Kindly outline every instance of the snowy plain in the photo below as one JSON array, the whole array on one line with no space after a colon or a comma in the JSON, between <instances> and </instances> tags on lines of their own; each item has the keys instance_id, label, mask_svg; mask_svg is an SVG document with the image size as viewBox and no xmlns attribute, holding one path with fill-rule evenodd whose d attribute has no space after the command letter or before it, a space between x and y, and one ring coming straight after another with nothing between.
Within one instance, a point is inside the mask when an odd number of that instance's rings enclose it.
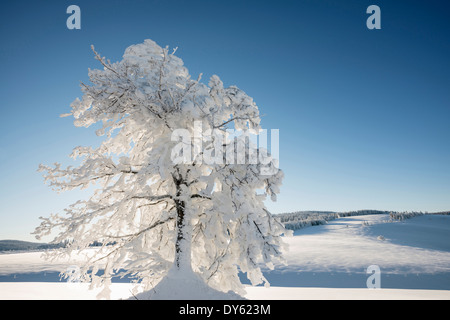
<instances>
[{"instance_id":1,"label":"snowy plain","mask_svg":"<svg viewBox=\"0 0 450 320\"><path fill-rule=\"evenodd\" d=\"M438 215L424 215L401 221L389 221L389 216L382 214L339 218L324 225L308 227L294 232L294 236L285 238L290 248L285 253L287 265L277 265L273 271L265 270L264 274L271 284L270 288L260 287L247 287L246 299L274 300L281 299L353 299L357 300L370 299L450 299L450 216ZM99 289L88 290L88 284L70 283L59 279L58 273L82 261L82 256L75 257L70 261L55 261L51 262L43 260L40 252L0 254L0 299L95 299ZM130 297L132 285L126 278L112 284L111 299L126 299ZM368 289L366 282L370 275L366 271L370 265L377 265L380 270L380 289ZM245 284L245 275L241 277Z\"/></svg>"}]
</instances>

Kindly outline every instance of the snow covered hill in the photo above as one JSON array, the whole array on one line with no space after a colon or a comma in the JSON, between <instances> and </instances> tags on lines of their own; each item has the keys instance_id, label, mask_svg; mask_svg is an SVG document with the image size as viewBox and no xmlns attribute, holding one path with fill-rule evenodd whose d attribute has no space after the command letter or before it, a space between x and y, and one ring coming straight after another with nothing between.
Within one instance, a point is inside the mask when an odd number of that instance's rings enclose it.
<instances>
[{"instance_id":1,"label":"snow covered hill","mask_svg":"<svg viewBox=\"0 0 450 320\"><path fill-rule=\"evenodd\" d=\"M389 222L389 215L374 215L343 217L333 220L326 224L297 230L292 237L286 238L290 248L285 254L287 261L287 266L276 266L274 271L265 271L265 276L271 283L271 288L257 287L248 287L246 298L251 299L450 299L450 216L440 215L424 215L401 221ZM38 252L7 254L0 255L0 299L94 299L99 290L89 291L85 284L69 284L58 281L57 273L74 264L84 257L76 257L71 261L59 261L49 262L42 260ZM365 273L370 265L378 265L380 272L380 289L367 289L367 279L371 274ZM128 298L130 295L131 283L114 283L111 299Z\"/></svg>"},{"instance_id":2,"label":"snow covered hill","mask_svg":"<svg viewBox=\"0 0 450 320\"><path fill-rule=\"evenodd\" d=\"M381 273L381 288L419 289L441 289L450 290L450 216L440 215L431 215L419 216L403 221L389 222L389 215L366 215L340 218L332 221L325 225L310 227L296 231L293 237L285 239L289 244L289 250L286 254L288 265L279 267L266 275L273 286L308 287L360 288L366 288L367 268L372 265L379 266Z\"/></svg>"}]
</instances>

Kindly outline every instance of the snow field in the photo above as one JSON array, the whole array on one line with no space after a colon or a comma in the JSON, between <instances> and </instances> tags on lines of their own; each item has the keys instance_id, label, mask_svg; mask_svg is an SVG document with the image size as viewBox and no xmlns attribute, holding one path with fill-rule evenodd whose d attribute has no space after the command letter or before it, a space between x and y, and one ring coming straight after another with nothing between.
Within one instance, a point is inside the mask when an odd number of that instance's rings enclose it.
<instances>
[{"instance_id":1,"label":"snow field","mask_svg":"<svg viewBox=\"0 0 450 320\"><path fill-rule=\"evenodd\" d=\"M251 300L450 300L450 291L446 290L422 290L400 289L360 289L338 288L310 288L288 287L272 287L268 288L260 287L246 287L247 293L244 298ZM88 290L88 284L47 283L41 282L24 282L20 283L0 283L0 300L96 300L100 289ZM133 299L131 292L133 285L129 283L113 283L111 287L111 300L124 299Z\"/></svg>"},{"instance_id":2,"label":"snow field","mask_svg":"<svg viewBox=\"0 0 450 320\"><path fill-rule=\"evenodd\" d=\"M450 299L450 216L432 215L415 217L404 221L388 222L388 215L369 215L341 218L334 220L326 225L310 227L296 231L293 236L285 239L289 246L285 254L287 266L277 265L273 271L264 274L271 283L271 288L257 287L246 287L246 299L272 300L283 299L331 300L336 299L369 300L386 299ZM95 299L100 289L88 290L88 284L57 282L41 282L45 272L62 271L84 258L76 255L71 261L56 261L50 262L42 260L38 251L29 253L5 254L0 255L0 277L28 274L35 275L35 282L0 282L0 299ZM181 296L171 289L184 281L186 287L190 287L192 276L185 279L169 279L159 292L159 298L192 299L218 298L217 292L209 292L203 288L206 297L193 295ZM378 265L381 272L381 289L366 289L366 280L369 276L365 270L371 265ZM112 283L111 299L123 299L134 298L131 292L133 284L127 283ZM139 298L147 298L151 296L137 296Z\"/></svg>"}]
</instances>

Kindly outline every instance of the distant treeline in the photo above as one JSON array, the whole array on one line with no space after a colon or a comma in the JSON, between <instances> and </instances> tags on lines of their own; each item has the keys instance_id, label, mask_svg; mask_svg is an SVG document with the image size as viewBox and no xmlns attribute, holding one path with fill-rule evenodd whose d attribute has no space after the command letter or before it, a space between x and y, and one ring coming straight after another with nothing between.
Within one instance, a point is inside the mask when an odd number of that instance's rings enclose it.
<instances>
[{"instance_id":1,"label":"distant treeline","mask_svg":"<svg viewBox=\"0 0 450 320\"><path fill-rule=\"evenodd\" d=\"M342 217L366 215L379 214L389 214L391 220L402 220L425 214L435 214L450 215L450 211L430 213L426 212L399 212L391 211L369 210L360 210L356 211L343 212L321 211L302 211L278 214L274 215L284 225L286 229L292 230L296 230L311 226L327 224L330 221Z\"/></svg>"},{"instance_id":2,"label":"distant treeline","mask_svg":"<svg viewBox=\"0 0 450 320\"><path fill-rule=\"evenodd\" d=\"M66 241L59 243L55 244L45 243L39 243L17 240L0 240L0 252L19 251L37 251L53 249L62 248L68 246L70 243L70 241ZM90 246L94 247L103 245L103 243L99 241L94 241ZM109 245L109 243L105 245Z\"/></svg>"},{"instance_id":3,"label":"distant treeline","mask_svg":"<svg viewBox=\"0 0 450 320\"><path fill-rule=\"evenodd\" d=\"M450 215L450 211L445 211L441 212L437 212L431 213L425 212L391 212L390 214L390 218L394 220L403 220L411 218L416 216L427 215Z\"/></svg>"},{"instance_id":4,"label":"distant treeline","mask_svg":"<svg viewBox=\"0 0 450 320\"><path fill-rule=\"evenodd\" d=\"M0 251L27 251L44 250L58 248L63 246L62 244L58 244L38 243L31 242L16 240L0 240Z\"/></svg>"}]
</instances>

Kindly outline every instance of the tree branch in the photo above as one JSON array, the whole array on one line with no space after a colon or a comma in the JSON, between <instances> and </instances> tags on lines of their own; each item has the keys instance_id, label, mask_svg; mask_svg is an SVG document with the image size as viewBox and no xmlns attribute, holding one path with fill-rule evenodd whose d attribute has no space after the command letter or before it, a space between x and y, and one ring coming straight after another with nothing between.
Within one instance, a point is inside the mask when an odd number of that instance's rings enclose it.
<instances>
[{"instance_id":1,"label":"tree branch","mask_svg":"<svg viewBox=\"0 0 450 320\"><path fill-rule=\"evenodd\" d=\"M148 227L141 230L135 233L131 234L124 235L118 236L106 235L106 237L114 239L119 239L132 237L136 237L143 233L152 229L160 225L175 219L174 217L171 217L165 220L159 221L153 224Z\"/></svg>"},{"instance_id":2,"label":"tree branch","mask_svg":"<svg viewBox=\"0 0 450 320\"><path fill-rule=\"evenodd\" d=\"M191 198L201 198L211 200L211 197L206 196L198 194L195 194L191 195Z\"/></svg>"}]
</instances>

